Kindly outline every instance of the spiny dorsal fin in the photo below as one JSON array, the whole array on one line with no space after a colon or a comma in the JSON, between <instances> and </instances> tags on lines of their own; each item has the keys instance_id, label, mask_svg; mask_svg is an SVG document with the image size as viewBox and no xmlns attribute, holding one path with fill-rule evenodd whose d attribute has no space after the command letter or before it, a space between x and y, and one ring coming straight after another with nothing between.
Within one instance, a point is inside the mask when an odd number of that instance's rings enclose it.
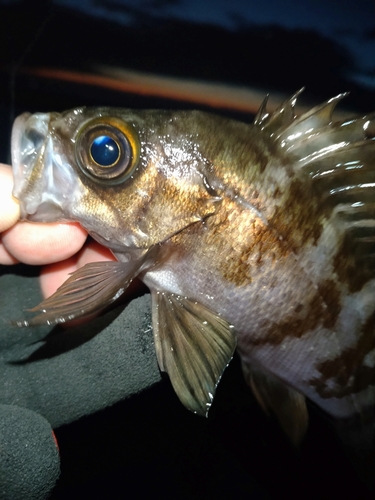
<instances>
[{"instance_id":1,"label":"spiny dorsal fin","mask_svg":"<svg viewBox=\"0 0 375 500\"><path fill-rule=\"evenodd\" d=\"M373 137L375 125L375 113L364 116L337 122L332 119L332 114L335 107L347 94L340 94L315 107L302 115L291 117L299 91L269 116L263 106L262 111L263 120L255 124L275 142L281 156L288 159L299 179L310 178L309 196L315 200L315 212L310 214L313 221L322 221L325 227L329 226L342 238L338 246L334 268L341 282L345 282L351 292L358 290L369 280L375 277L375 137Z\"/></svg>"},{"instance_id":2,"label":"spiny dorsal fin","mask_svg":"<svg viewBox=\"0 0 375 500\"><path fill-rule=\"evenodd\" d=\"M269 97L268 93L263 100L255 117L253 123L254 125L261 126L264 121L266 120L269 115L269 114L266 109Z\"/></svg>"},{"instance_id":3,"label":"spiny dorsal fin","mask_svg":"<svg viewBox=\"0 0 375 500\"><path fill-rule=\"evenodd\" d=\"M224 370L231 359L236 346L236 341L233 329L225 320L202 305L185 297L164 292L152 291L152 303L153 325L156 351L160 369L167 372L176 393L183 404L190 410L203 416L207 416L218 383Z\"/></svg>"},{"instance_id":4,"label":"spiny dorsal fin","mask_svg":"<svg viewBox=\"0 0 375 500\"><path fill-rule=\"evenodd\" d=\"M345 282L351 292L360 290L364 284L375 277L375 139L366 138L365 134L369 121L375 117L360 118L326 127L311 140L311 144L297 146L291 154L296 154L297 150L301 156L298 166L303 170L308 172L311 178L315 196L319 199L321 213L325 213L327 222L343 235L336 255L334 266L341 282ZM311 151L313 143L316 147L319 142L324 145L316 151Z\"/></svg>"},{"instance_id":5,"label":"spiny dorsal fin","mask_svg":"<svg viewBox=\"0 0 375 500\"><path fill-rule=\"evenodd\" d=\"M295 113L294 108L298 96L304 89L303 87L291 97L285 101L275 110L271 114L266 113L267 97L262 103L254 121L254 125L259 126L262 130L266 130L270 136L277 136L279 130L285 129L288 125L292 123L295 118Z\"/></svg>"},{"instance_id":6,"label":"spiny dorsal fin","mask_svg":"<svg viewBox=\"0 0 375 500\"><path fill-rule=\"evenodd\" d=\"M297 140L304 134L309 134L309 136L317 130L329 125L332 121L332 115L334 110L337 105L348 93L342 93L313 108L300 116L296 116L292 123L283 129L280 130L276 138L280 140L280 142L287 142L288 139L292 141Z\"/></svg>"}]
</instances>

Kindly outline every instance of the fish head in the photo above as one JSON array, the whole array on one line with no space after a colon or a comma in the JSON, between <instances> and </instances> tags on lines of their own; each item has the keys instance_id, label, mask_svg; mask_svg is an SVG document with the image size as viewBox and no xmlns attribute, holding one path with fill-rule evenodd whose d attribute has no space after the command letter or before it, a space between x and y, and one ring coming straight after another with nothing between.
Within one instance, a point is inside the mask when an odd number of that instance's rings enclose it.
<instances>
[{"instance_id":1,"label":"fish head","mask_svg":"<svg viewBox=\"0 0 375 500\"><path fill-rule=\"evenodd\" d=\"M77 221L97 240L113 250L119 252L126 248L148 248L163 241L192 224L203 219L214 212L217 199L209 189L206 180L211 166L200 150L196 140L197 134L193 126L181 127L181 114L164 111L141 111L137 112L108 108L79 108L62 113L49 113L23 114L15 120L12 136L12 158L14 174L14 196L20 201L21 219L38 222Z\"/></svg>"}]
</instances>

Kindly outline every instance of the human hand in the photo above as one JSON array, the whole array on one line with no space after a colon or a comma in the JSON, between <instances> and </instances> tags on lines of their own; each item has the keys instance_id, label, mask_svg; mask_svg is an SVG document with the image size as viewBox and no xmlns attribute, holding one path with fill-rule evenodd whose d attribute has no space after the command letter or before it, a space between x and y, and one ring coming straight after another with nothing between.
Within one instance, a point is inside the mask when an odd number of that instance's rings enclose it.
<instances>
[{"instance_id":1,"label":"human hand","mask_svg":"<svg viewBox=\"0 0 375 500\"><path fill-rule=\"evenodd\" d=\"M31 223L19 220L19 205L12 196L13 181L11 167L0 163L0 264L7 265L19 262L35 265L44 265L41 271L40 282L43 296L48 297L67 279L68 275L87 263L96 261L115 260L111 252L104 247L93 241L85 244L87 233L78 223Z\"/></svg>"}]
</instances>

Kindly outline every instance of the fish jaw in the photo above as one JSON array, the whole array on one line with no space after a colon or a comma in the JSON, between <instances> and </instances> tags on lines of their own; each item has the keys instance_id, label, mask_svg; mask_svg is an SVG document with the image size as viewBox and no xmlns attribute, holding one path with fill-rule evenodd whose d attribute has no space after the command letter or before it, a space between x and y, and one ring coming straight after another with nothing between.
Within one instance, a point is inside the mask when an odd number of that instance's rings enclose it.
<instances>
[{"instance_id":1,"label":"fish jaw","mask_svg":"<svg viewBox=\"0 0 375 500\"><path fill-rule=\"evenodd\" d=\"M77 188L78 177L63 152L63 147L56 147L56 139L50 125L55 114L49 113L39 113L32 115L28 113L24 113L15 120L12 135L12 159L14 179L13 196L20 202L21 219L36 222L51 222L67 220L71 220L70 210Z\"/></svg>"}]
</instances>

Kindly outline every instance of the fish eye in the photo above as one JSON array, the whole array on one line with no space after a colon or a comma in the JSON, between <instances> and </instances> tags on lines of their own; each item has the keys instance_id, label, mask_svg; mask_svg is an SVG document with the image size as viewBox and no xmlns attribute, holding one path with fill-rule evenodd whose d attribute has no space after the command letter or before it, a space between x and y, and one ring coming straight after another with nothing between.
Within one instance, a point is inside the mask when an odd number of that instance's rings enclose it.
<instances>
[{"instance_id":1,"label":"fish eye","mask_svg":"<svg viewBox=\"0 0 375 500\"><path fill-rule=\"evenodd\" d=\"M107 135L100 135L93 140L91 145L90 152L91 158L99 165L107 167L115 164L118 162L120 155L120 147L116 141L111 137Z\"/></svg>"},{"instance_id":2,"label":"fish eye","mask_svg":"<svg viewBox=\"0 0 375 500\"><path fill-rule=\"evenodd\" d=\"M75 143L75 151L77 163L85 175L97 182L102 182L114 184L122 182L128 178L133 171L137 163L139 155L139 142L135 131L132 126L121 119L116 117L100 117L92 120L85 124L78 132Z\"/></svg>"}]
</instances>

